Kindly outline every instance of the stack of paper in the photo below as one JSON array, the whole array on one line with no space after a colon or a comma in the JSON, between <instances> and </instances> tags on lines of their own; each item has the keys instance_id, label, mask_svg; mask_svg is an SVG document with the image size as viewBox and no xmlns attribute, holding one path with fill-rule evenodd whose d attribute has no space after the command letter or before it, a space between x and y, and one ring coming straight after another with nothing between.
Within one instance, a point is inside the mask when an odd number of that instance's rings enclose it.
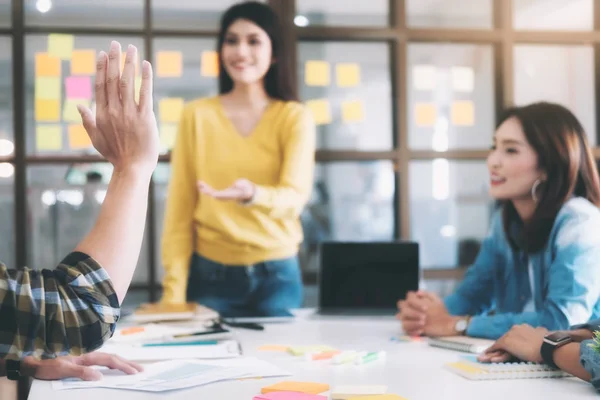
<instances>
[{"instance_id":1,"label":"stack of paper","mask_svg":"<svg viewBox=\"0 0 600 400\"><path fill-rule=\"evenodd\" d=\"M235 358L241 356L241 349L239 343L234 340L227 340L213 344L182 345L176 342L172 345L156 346L152 346L132 344L107 344L100 349L103 353L116 354L128 360L140 362L169 360L184 359L210 359Z\"/></svg>"}]
</instances>

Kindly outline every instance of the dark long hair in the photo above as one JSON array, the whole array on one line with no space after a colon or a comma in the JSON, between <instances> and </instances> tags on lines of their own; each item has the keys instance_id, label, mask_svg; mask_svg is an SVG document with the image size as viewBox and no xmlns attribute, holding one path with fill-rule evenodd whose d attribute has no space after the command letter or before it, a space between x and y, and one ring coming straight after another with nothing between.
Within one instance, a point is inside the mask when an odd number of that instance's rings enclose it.
<instances>
[{"instance_id":1,"label":"dark long hair","mask_svg":"<svg viewBox=\"0 0 600 400\"><path fill-rule=\"evenodd\" d=\"M277 16L271 7L265 4L254 1L249 1L232 5L221 18L217 49L221 61L221 53L227 31L231 24L240 19L248 20L255 24L265 31L269 37L272 45L272 56L275 61L270 67L264 78L265 89L269 97L286 101L297 100L297 96L295 92L291 74L291 58L288 52L291 47L284 43L282 27ZM219 93L223 94L233 90L233 82L225 68L221 67L219 73Z\"/></svg>"},{"instance_id":2,"label":"dark long hair","mask_svg":"<svg viewBox=\"0 0 600 400\"><path fill-rule=\"evenodd\" d=\"M498 125L511 118L516 118L520 123L528 142L538 155L538 166L546 172L547 180L540 185L536 194L539 200L531 220L526 223L520 237L523 249L529 252L536 252L542 249L546 244L558 213L562 206L573 196L583 197L600 207L600 182L596 164L582 125L572 112L560 105L546 102L538 102L526 106L510 108L505 113ZM510 230L512 223L519 218L512 202L507 201L502 204L504 208L503 217L504 230L513 248L517 247Z\"/></svg>"}]
</instances>

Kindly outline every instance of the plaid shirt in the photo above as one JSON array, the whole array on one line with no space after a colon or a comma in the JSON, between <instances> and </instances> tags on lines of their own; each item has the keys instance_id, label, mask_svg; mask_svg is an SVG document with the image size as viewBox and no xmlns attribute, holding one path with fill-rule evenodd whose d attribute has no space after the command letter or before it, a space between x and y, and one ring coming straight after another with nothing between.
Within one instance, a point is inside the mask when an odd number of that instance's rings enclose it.
<instances>
[{"instance_id":1,"label":"plaid shirt","mask_svg":"<svg viewBox=\"0 0 600 400\"><path fill-rule=\"evenodd\" d=\"M28 269L10 270L0 263L0 358L20 359L29 355L39 358L52 358L62 355L77 355L93 351L98 348L112 336L120 312L118 299L108 275L95 260L83 253L74 252L68 255L55 270L47 270L37 271Z\"/></svg>"}]
</instances>

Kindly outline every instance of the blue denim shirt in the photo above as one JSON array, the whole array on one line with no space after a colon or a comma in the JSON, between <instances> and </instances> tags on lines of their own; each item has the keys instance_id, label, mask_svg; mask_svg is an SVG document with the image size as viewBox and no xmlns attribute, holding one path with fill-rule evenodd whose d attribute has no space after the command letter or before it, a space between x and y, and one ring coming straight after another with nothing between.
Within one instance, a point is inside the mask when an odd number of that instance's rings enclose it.
<instances>
[{"instance_id":1,"label":"blue denim shirt","mask_svg":"<svg viewBox=\"0 0 600 400\"><path fill-rule=\"evenodd\" d=\"M445 299L445 304L451 315L474 315L467 330L469 336L496 339L503 335L515 324L526 324L545 327L550 330L568 329L572 325L600 317L600 210L586 199L574 197L564 204L557 216L545 247L537 253L529 254L511 248L503 229L501 209L494 215L489 233L483 242L475 263L470 268L456 291ZM535 311L523 311L526 304L532 297L529 280L528 262L532 264L534 280L534 299Z\"/></svg>"}]
</instances>

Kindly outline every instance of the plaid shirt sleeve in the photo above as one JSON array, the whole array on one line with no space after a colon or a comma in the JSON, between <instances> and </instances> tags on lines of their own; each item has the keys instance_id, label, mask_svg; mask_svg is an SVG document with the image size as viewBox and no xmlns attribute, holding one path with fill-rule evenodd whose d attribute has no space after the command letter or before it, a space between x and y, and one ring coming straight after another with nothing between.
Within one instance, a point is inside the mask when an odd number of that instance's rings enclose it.
<instances>
[{"instance_id":1,"label":"plaid shirt sleeve","mask_svg":"<svg viewBox=\"0 0 600 400\"><path fill-rule=\"evenodd\" d=\"M68 255L55 270L10 270L0 263L0 358L20 359L26 356L33 356L37 358L52 358L63 355L78 355L96 350L111 337L120 314L119 302L108 274L98 263L86 254L75 252Z\"/></svg>"}]
</instances>

